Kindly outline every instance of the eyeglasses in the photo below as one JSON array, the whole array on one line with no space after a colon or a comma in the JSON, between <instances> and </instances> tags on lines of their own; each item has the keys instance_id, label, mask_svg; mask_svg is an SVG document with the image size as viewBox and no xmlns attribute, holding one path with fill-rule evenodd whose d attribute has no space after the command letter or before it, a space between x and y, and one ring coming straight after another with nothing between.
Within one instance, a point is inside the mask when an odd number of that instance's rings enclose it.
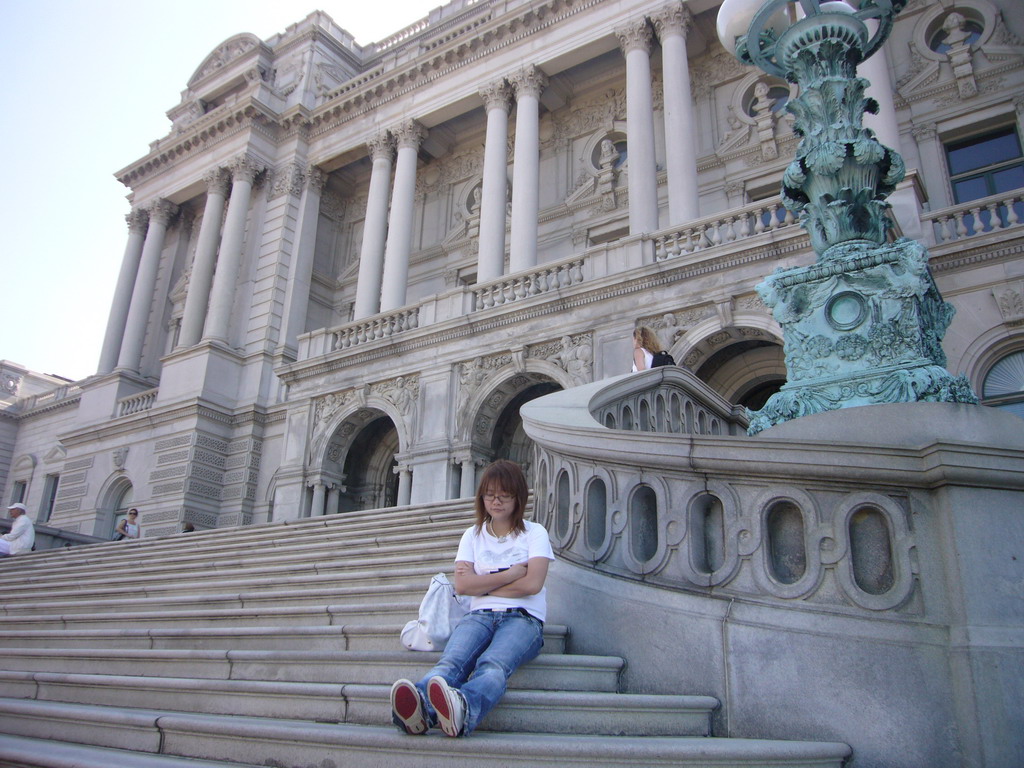
<instances>
[{"instance_id":1,"label":"eyeglasses","mask_svg":"<svg viewBox=\"0 0 1024 768\"><path fill-rule=\"evenodd\" d=\"M136 512L128 512L129 516L137 516L138 513Z\"/></svg>"},{"instance_id":2,"label":"eyeglasses","mask_svg":"<svg viewBox=\"0 0 1024 768\"><path fill-rule=\"evenodd\" d=\"M495 502L503 504L511 502L514 497L506 494L484 494L483 499L487 502L493 503Z\"/></svg>"}]
</instances>

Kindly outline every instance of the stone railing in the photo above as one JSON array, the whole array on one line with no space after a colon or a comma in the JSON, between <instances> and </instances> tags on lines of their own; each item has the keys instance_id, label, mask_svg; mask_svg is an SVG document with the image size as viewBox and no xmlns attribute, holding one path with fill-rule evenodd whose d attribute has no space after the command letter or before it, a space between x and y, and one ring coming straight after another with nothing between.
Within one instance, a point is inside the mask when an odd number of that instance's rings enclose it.
<instances>
[{"instance_id":1,"label":"stone railing","mask_svg":"<svg viewBox=\"0 0 1024 768\"><path fill-rule=\"evenodd\" d=\"M122 417L131 415L146 411L151 409L155 403L159 390L157 389L150 389L118 400L117 407L117 414Z\"/></svg>"},{"instance_id":2,"label":"stone railing","mask_svg":"<svg viewBox=\"0 0 1024 768\"><path fill-rule=\"evenodd\" d=\"M580 284L584 281L584 258L573 258L568 260L539 267L531 271L509 276L474 289L474 310L481 310L556 291Z\"/></svg>"},{"instance_id":3,"label":"stone railing","mask_svg":"<svg viewBox=\"0 0 1024 768\"><path fill-rule=\"evenodd\" d=\"M13 410L20 413L26 413L34 410L56 405L76 403L82 392L81 387L76 384L70 384L57 387L49 392L19 398L14 402Z\"/></svg>"},{"instance_id":4,"label":"stone railing","mask_svg":"<svg viewBox=\"0 0 1024 768\"><path fill-rule=\"evenodd\" d=\"M659 261L746 239L766 232L797 226L796 218L782 204L780 196L690 222L682 227L663 231L655 235L655 259Z\"/></svg>"},{"instance_id":5,"label":"stone railing","mask_svg":"<svg viewBox=\"0 0 1024 768\"><path fill-rule=\"evenodd\" d=\"M719 397L685 368L664 367L569 389L531 401L522 407L524 428L535 444L535 519L548 527L554 549L566 560L616 576L685 591L720 590L735 597L833 606L871 613L895 610L910 600L915 588L914 539L905 509L905 492L888 490L913 477L916 455L900 457L907 465L886 463L870 451L746 436L744 411ZM843 493L831 490L841 477Z\"/></svg>"},{"instance_id":6,"label":"stone railing","mask_svg":"<svg viewBox=\"0 0 1024 768\"><path fill-rule=\"evenodd\" d=\"M720 435L726 434L739 435L745 433L748 420L744 409L730 403L708 388L688 369L680 367L656 369L620 380L617 384L606 387L590 401L589 410L595 421L609 429L677 434Z\"/></svg>"},{"instance_id":7,"label":"stone railing","mask_svg":"<svg viewBox=\"0 0 1024 768\"><path fill-rule=\"evenodd\" d=\"M331 349L335 351L347 349L361 344L391 337L419 326L419 306L403 308L391 313L382 314L329 330L332 336Z\"/></svg>"},{"instance_id":8,"label":"stone railing","mask_svg":"<svg viewBox=\"0 0 1024 768\"><path fill-rule=\"evenodd\" d=\"M997 231L1010 229L1024 224L1024 189L1018 189L1014 191L998 194L950 207L922 214L922 221L926 226L930 224L937 245L969 238Z\"/></svg>"}]
</instances>

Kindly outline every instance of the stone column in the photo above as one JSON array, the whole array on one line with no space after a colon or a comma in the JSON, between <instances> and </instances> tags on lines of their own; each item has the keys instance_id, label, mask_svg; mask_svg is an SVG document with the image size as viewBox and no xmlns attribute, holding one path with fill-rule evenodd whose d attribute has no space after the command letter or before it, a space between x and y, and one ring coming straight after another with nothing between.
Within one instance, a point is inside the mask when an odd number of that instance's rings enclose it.
<instances>
[{"instance_id":1,"label":"stone column","mask_svg":"<svg viewBox=\"0 0 1024 768\"><path fill-rule=\"evenodd\" d=\"M278 343L279 348L296 347L298 335L304 332L314 263L315 247L322 189L326 181L326 175L317 167L309 165L304 174L296 241L293 252L293 264L287 286L283 311L284 321Z\"/></svg>"},{"instance_id":2,"label":"stone column","mask_svg":"<svg viewBox=\"0 0 1024 768\"><path fill-rule=\"evenodd\" d=\"M340 503L341 489L337 484L332 484L328 490L327 495L325 515L331 515L338 514L340 510Z\"/></svg>"},{"instance_id":3,"label":"stone column","mask_svg":"<svg viewBox=\"0 0 1024 768\"><path fill-rule=\"evenodd\" d=\"M200 228L188 286L178 346L189 347L198 344L202 337L216 260L217 249L220 239L221 226L227 193L230 183L230 175L222 168L218 168L203 176L208 188L203 218Z\"/></svg>"},{"instance_id":4,"label":"stone column","mask_svg":"<svg viewBox=\"0 0 1024 768\"><path fill-rule=\"evenodd\" d=\"M695 138L696 131L693 100L691 93L686 42L686 36L693 23L690 10L677 1L660 11L652 20L662 46L662 64L664 87L664 112L669 208L669 225L677 225L699 218L699 203Z\"/></svg>"},{"instance_id":5,"label":"stone column","mask_svg":"<svg viewBox=\"0 0 1024 768\"><path fill-rule=\"evenodd\" d=\"M326 487L322 481L316 481L313 486L312 501L310 511L310 516L321 516L325 514L325 509Z\"/></svg>"},{"instance_id":6,"label":"stone column","mask_svg":"<svg viewBox=\"0 0 1024 768\"><path fill-rule=\"evenodd\" d=\"M480 209L480 220L477 283L483 283L500 278L504 270L507 196L507 150L508 116L510 91L508 85L502 80L491 84L481 91L480 95L485 103L487 121Z\"/></svg>"},{"instance_id":7,"label":"stone column","mask_svg":"<svg viewBox=\"0 0 1024 768\"><path fill-rule=\"evenodd\" d=\"M411 503L412 471L406 467L402 466L395 469L399 477L398 496L396 506L407 506Z\"/></svg>"},{"instance_id":8,"label":"stone column","mask_svg":"<svg viewBox=\"0 0 1024 768\"><path fill-rule=\"evenodd\" d=\"M261 169L253 159L247 156L242 156L231 163L232 187L220 250L213 282L211 300L202 338L228 342L230 322L236 284L241 263L245 231L254 180Z\"/></svg>"},{"instance_id":9,"label":"stone column","mask_svg":"<svg viewBox=\"0 0 1024 768\"><path fill-rule=\"evenodd\" d=\"M540 164L539 119L540 94L547 83L547 76L537 68L531 66L522 70L510 79L516 100L516 131L514 151L510 256L510 272L515 273L536 266L539 217L539 168Z\"/></svg>"},{"instance_id":10,"label":"stone column","mask_svg":"<svg viewBox=\"0 0 1024 768\"><path fill-rule=\"evenodd\" d=\"M394 132L398 149L395 176L384 261L383 280L380 311L386 312L405 305L414 213L417 157L420 144L427 135L426 129L414 120L408 120Z\"/></svg>"},{"instance_id":11,"label":"stone column","mask_svg":"<svg viewBox=\"0 0 1024 768\"><path fill-rule=\"evenodd\" d=\"M627 131L628 157L627 162L630 234L639 234L658 230L658 208L657 175L654 146L653 103L651 80L650 54L652 42L652 34L647 21L643 19L615 31L626 59L627 91Z\"/></svg>"},{"instance_id":12,"label":"stone column","mask_svg":"<svg viewBox=\"0 0 1024 768\"><path fill-rule=\"evenodd\" d=\"M126 217L129 230L129 234L111 308L98 367L98 373L103 374L110 373L117 365L122 342L124 336L148 224L148 212L143 209L133 209Z\"/></svg>"},{"instance_id":13,"label":"stone column","mask_svg":"<svg viewBox=\"0 0 1024 768\"><path fill-rule=\"evenodd\" d=\"M134 285L117 367L129 371L139 371L150 311L154 304L154 295L160 260L169 223L178 211L178 206L165 199L158 199L149 207L149 225L142 250L138 272Z\"/></svg>"},{"instance_id":14,"label":"stone column","mask_svg":"<svg viewBox=\"0 0 1024 768\"><path fill-rule=\"evenodd\" d=\"M890 77L886 46L882 46L876 53L857 67L857 74L870 82L870 86L865 91L865 97L874 98L879 105L878 114L865 113L863 117L863 126L874 131L879 142L903 155L892 84ZM878 25L876 20L870 19L864 21L869 29L869 34L873 35Z\"/></svg>"},{"instance_id":15,"label":"stone column","mask_svg":"<svg viewBox=\"0 0 1024 768\"><path fill-rule=\"evenodd\" d=\"M460 494L460 498L474 497L476 490L475 461L471 458L462 460L461 465Z\"/></svg>"},{"instance_id":16,"label":"stone column","mask_svg":"<svg viewBox=\"0 0 1024 768\"><path fill-rule=\"evenodd\" d=\"M354 318L359 319L378 313L380 305L382 274L388 222L387 221L391 170L395 147L393 138L386 132L382 132L368 143L372 162L371 176L364 223L354 311Z\"/></svg>"}]
</instances>

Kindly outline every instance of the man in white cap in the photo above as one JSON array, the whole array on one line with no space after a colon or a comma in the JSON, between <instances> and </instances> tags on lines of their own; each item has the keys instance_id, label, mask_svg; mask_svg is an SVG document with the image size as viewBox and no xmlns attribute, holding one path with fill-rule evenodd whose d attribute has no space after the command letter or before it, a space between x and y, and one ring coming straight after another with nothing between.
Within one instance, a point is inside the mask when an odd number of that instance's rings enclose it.
<instances>
[{"instance_id":1,"label":"man in white cap","mask_svg":"<svg viewBox=\"0 0 1024 768\"><path fill-rule=\"evenodd\" d=\"M35 533L33 523L27 515L27 507L21 503L13 503L8 508L9 514L13 521L10 532L0 537L0 556L14 555L32 550L35 540Z\"/></svg>"}]
</instances>

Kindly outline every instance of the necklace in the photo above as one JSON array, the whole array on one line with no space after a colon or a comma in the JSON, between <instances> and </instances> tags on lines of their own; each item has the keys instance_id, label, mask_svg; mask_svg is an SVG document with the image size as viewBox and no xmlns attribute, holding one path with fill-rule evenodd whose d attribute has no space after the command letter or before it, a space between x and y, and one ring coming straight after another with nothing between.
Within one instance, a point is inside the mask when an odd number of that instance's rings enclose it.
<instances>
[{"instance_id":1,"label":"necklace","mask_svg":"<svg viewBox=\"0 0 1024 768\"><path fill-rule=\"evenodd\" d=\"M487 520L485 526L488 532L492 537L496 539L498 543L506 543L508 539L510 531L499 537L494 531L493 527L490 520Z\"/></svg>"}]
</instances>

